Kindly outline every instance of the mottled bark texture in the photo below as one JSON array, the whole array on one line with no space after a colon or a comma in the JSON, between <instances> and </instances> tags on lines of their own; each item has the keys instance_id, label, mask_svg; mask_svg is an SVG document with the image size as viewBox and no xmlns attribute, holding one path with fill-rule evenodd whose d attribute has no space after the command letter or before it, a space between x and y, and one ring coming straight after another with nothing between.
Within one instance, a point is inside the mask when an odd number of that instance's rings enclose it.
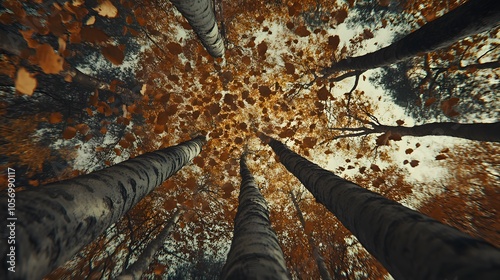
<instances>
[{"instance_id":1,"label":"mottled bark texture","mask_svg":"<svg viewBox=\"0 0 500 280\"><path fill-rule=\"evenodd\" d=\"M210 55L214 57L223 57L225 49L223 39L219 31L215 16L213 5L211 0L170 0L178 10L187 20L200 39L203 45Z\"/></svg>"},{"instance_id":2,"label":"mottled bark texture","mask_svg":"<svg viewBox=\"0 0 500 280\"><path fill-rule=\"evenodd\" d=\"M336 72L346 70L362 70L371 69L391 64L408 59L420 53L431 52L451 45L455 42L466 37L492 29L500 24L500 1L496 0L471 0L467 2L437 19L424 25L419 29L388 46L372 53L357 57L352 57L344 59L323 70L322 74L328 76Z\"/></svg>"},{"instance_id":3,"label":"mottled bark texture","mask_svg":"<svg viewBox=\"0 0 500 280\"><path fill-rule=\"evenodd\" d=\"M452 280L467 279L499 279L500 271L500 250L485 241L471 237L449 226L443 224L422 214L337 176L333 173L324 169L293 152L280 142L271 138L269 144L278 156L281 163L303 183L319 202L326 206L341 221L343 225L353 233L368 251L382 263L395 279L448 279Z\"/></svg>"},{"instance_id":4,"label":"mottled bark texture","mask_svg":"<svg viewBox=\"0 0 500 280\"><path fill-rule=\"evenodd\" d=\"M242 178L241 185L238 210L235 218L234 233L232 242L225 266L223 267L221 279L289 279L290 276L286 268L286 263L276 235L272 229L270 223L268 206L246 164L245 155L242 155L240 162L240 174Z\"/></svg>"},{"instance_id":5,"label":"mottled bark texture","mask_svg":"<svg viewBox=\"0 0 500 280\"><path fill-rule=\"evenodd\" d=\"M0 279L40 279L46 274L70 259L83 247L92 241L120 218L143 198L168 178L174 174L200 153L205 138L201 136L184 143L154 152L147 153L105 169L71 179L46 185L37 189L22 191L16 194L16 207L15 211L16 223L16 273L7 272L7 260L5 243L0 248ZM1 195L0 218L6 222L7 209L6 195ZM6 227L1 227L0 232L5 237L8 233Z\"/></svg>"},{"instance_id":6,"label":"mottled bark texture","mask_svg":"<svg viewBox=\"0 0 500 280\"><path fill-rule=\"evenodd\" d=\"M150 242L144 250L138 257L138 259L125 270L121 274L117 279L120 280L137 280L141 279L142 274L146 271L154 259L154 257L158 250L162 247L169 236L171 231L173 227L177 221L180 215L180 210L177 210L169 219L167 223L160 233Z\"/></svg>"},{"instance_id":7,"label":"mottled bark texture","mask_svg":"<svg viewBox=\"0 0 500 280\"><path fill-rule=\"evenodd\" d=\"M295 208L297 212L297 215L307 237L309 244L313 251L313 257L317 264L320 275L323 280L331 280L332 278L325 264L324 259L320 253L319 249L312 235L312 233L306 232L306 223L298 202L293 192L290 192L291 199Z\"/></svg>"}]
</instances>

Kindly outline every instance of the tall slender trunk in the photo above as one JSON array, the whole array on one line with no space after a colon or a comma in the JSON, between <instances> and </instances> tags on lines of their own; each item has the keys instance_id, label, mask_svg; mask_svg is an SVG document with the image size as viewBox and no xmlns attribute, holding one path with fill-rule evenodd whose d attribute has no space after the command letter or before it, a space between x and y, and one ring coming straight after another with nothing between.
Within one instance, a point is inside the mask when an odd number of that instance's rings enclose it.
<instances>
[{"instance_id":1,"label":"tall slender trunk","mask_svg":"<svg viewBox=\"0 0 500 280\"><path fill-rule=\"evenodd\" d=\"M441 122L439 123L431 123L409 127L401 126L373 125L373 130L376 132L386 132L397 133L403 136L428 136L432 135L447 136L479 141L483 141L500 142L500 122L492 123L481 123L465 124L450 122Z\"/></svg>"},{"instance_id":2,"label":"tall slender trunk","mask_svg":"<svg viewBox=\"0 0 500 280\"><path fill-rule=\"evenodd\" d=\"M219 31L215 17L214 8L211 0L170 0L179 11L187 20L200 39L203 45L210 55L214 57L223 57L225 49L223 39Z\"/></svg>"},{"instance_id":3,"label":"tall slender trunk","mask_svg":"<svg viewBox=\"0 0 500 280\"><path fill-rule=\"evenodd\" d=\"M313 251L313 256L317 264L320 275L323 280L330 280L332 279L324 261L324 259L321 255L318 247L311 233L306 232L306 223L299 205L294 193L290 190L290 196L297 213L299 219L306 235L309 243Z\"/></svg>"},{"instance_id":4,"label":"tall slender trunk","mask_svg":"<svg viewBox=\"0 0 500 280\"><path fill-rule=\"evenodd\" d=\"M242 178L241 185L238 210L234 222L234 234L231 246L226 263L222 270L221 279L289 279L290 276L286 268L286 263L276 235L272 229L270 223L268 206L246 164L245 155L243 154L240 159L240 174Z\"/></svg>"},{"instance_id":5,"label":"tall slender trunk","mask_svg":"<svg viewBox=\"0 0 500 280\"><path fill-rule=\"evenodd\" d=\"M470 0L439 18L424 25L419 29L388 46L377 51L362 56L343 59L329 67L324 68L322 72L326 77L338 71L349 70L366 70L392 64L404 60L408 59L420 53L431 52L451 45L455 42L466 37L480 33L491 29L500 24L500 1L496 0Z\"/></svg>"},{"instance_id":6,"label":"tall slender trunk","mask_svg":"<svg viewBox=\"0 0 500 280\"><path fill-rule=\"evenodd\" d=\"M497 279L500 274L500 250L483 240L473 238L449 226L443 224L420 213L339 177L333 173L324 169L293 152L280 142L274 139L269 138L269 144L275 152L284 166L301 181L320 203L326 206L341 221L344 226L352 232L369 252L381 262L395 279Z\"/></svg>"},{"instance_id":7,"label":"tall slender trunk","mask_svg":"<svg viewBox=\"0 0 500 280\"><path fill-rule=\"evenodd\" d=\"M8 213L7 195L1 195L0 218L6 222L7 217L17 219L12 222L15 228L15 274L8 271L10 257L6 255L13 249L3 244L0 248L0 279L41 279L44 275L73 257L83 247L102 233L111 225L117 221L129 210L154 189L199 154L205 141L205 137L199 136L189 141L164 149L139 156L105 169L71 179L46 185L37 189L22 191L15 194L15 209ZM8 228L2 227L0 231L2 236L12 235Z\"/></svg>"},{"instance_id":8,"label":"tall slender trunk","mask_svg":"<svg viewBox=\"0 0 500 280\"><path fill-rule=\"evenodd\" d=\"M142 274L147 270L157 252L163 245L167 239L173 227L177 221L180 215L180 210L177 210L168 221L166 226L162 230L147 246L144 250L138 257L138 259L125 270L121 274L117 279L120 280L137 280L141 279Z\"/></svg>"}]
</instances>

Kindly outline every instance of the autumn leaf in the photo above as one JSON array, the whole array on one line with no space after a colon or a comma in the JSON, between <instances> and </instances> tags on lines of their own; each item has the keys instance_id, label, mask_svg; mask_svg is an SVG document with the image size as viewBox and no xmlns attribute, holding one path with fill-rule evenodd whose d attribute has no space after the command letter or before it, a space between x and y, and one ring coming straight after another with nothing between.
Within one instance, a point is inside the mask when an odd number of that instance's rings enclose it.
<instances>
[{"instance_id":1,"label":"autumn leaf","mask_svg":"<svg viewBox=\"0 0 500 280\"><path fill-rule=\"evenodd\" d=\"M92 9L95 11L101 16L110 18L114 18L118 15L118 11L116 7L108 0L103 0L105 1L100 1L100 4Z\"/></svg>"},{"instance_id":2,"label":"autumn leaf","mask_svg":"<svg viewBox=\"0 0 500 280\"><path fill-rule=\"evenodd\" d=\"M123 61L125 57L124 53L118 46L108 45L106 46L101 48L101 51L105 58L109 60L112 64L118 65L122 64Z\"/></svg>"},{"instance_id":3,"label":"autumn leaf","mask_svg":"<svg viewBox=\"0 0 500 280\"><path fill-rule=\"evenodd\" d=\"M291 75L295 73L295 68L293 64L291 63L286 62L285 64L286 72L286 73Z\"/></svg>"},{"instance_id":4,"label":"autumn leaf","mask_svg":"<svg viewBox=\"0 0 500 280\"><path fill-rule=\"evenodd\" d=\"M18 71L16 76L15 83L15 87L17 91L23 94L30 95L32 95L37 85L37 81L33 74L27 71L26 69L21 67Z\"/></svg>"},{"instance_id":5,"label":"autumn leaf","mask_svg":"<svg viewBox=\"0 0 500 280\"><path fill-rule=\"evenodd\" d=\"M370 168L374 171L376 172L380 172L381 170L379 166L374 164L371 164Z\"/></svg>"},{"instance_id":6,"label":"autumn leaf","mask_svg":"<svg viewBox=\"0 0 500 280\"><path fill-rule=\"evenodd\" d=\"M411 154L413 151L413 149L409 148L405 150L406 155L407 154Z\"/></svg>"},{"instance_id":7,"label":"autumn leaf","mask_svg":"<svg viewBox=\"0 0 500 280\"><path fill-rule=\"evenodd\" d=\"M377 145L380 146L385 145L389 145L389 139L391 135L391 132L389 131L377 137L376 142Z\"/></svg>"},{"instance_id":8,"label":"autumn leaf","mask_svg":"<svg viewBox=\"0 0 500 280\"><path fill-rule=\"evenodd\" d=\"M166 47L169 51L171 53L174 55L178 55L182 53L182 46L180 44L173 42L171 42L166 44Z\"/></svg>"},{"instance_id":9,"label":"autumn leaf","mask_svg":"<svg viewBox=\"0 0 500 280\"><path fill-rule=\"evenodd\" d=\"M454 110L454 106L459 103L459 98L455 97L453 97L446 100L441 103L441 108L444 114L450 117L454 117L459 115L459 113L458 112Z\"/></svg>"},{"instance_id":10,"label":"autumn leaf","mask_svg":"<svg viewBox=\"0 0 500 280\"><path fill-rule=\"evenodd\" d=\"M431 105L437 101L438 100L434 97L430 97L432 98L429 98L425 101L424 106L427 107L431 106Z\"/></svg>"},{"instance_id":11,"label":"autumn leaf","mask_svg":"<svg viewBox=\"0 0 500 280\"><path fill-rule=\"evenodd\" d=\"M402 138L401 134L392 132L389 137L389 140L398 141L402 140Z\"/></svg>"},{"instance_id":12,"label":"autumn leaf","mask_svg":"<svg viewBox=\"0 0 500 280\"><path fill-rule=\"evenodd\" d=\"M313 148L316 144L318 139L317 138L309 137L305 137L302 142L303 143L303 147L308 148Z\"/></svg>"},{"instance_id":13,"label":"autumn leaf","mask_svg":"<svg viewBox=\"0 0 500 280\"><path fill-rule=\"evenodd\" d=\"M402 126L404 123L404 121L402 120L397 120L396 122L398 126Z\"/></svg>"},{"instance_id":14,"label":"autumn leaf","mask_svg":"<svg viewBox=\"0 0 500 280\"><path fill-rule=\"evenodd\" d=\"M328 45L334 50L336 50L338 48L340 41L340 39L338 35L334 35L336 36L329 36L328 39Z\"/></svg>"},{"instance_id":15,"label":"autumn leaf","mask_svg":"<svg viewBox=\"0 0 500 280\"><path fill-rule=\"evenodd\" d=\"M440 154L436 156L435 159L438 160L442 160L447 158L448 157L444 154Z\"/></svg>"},{"instance_id":16,"label":"autumn leaf","mask_svg":"<svg viewBox=\"0 0 500 280\"><path fill-rule=\"evenodd\" d=\"M317 95L318 99L324 101L328 100L328 99L331 95L325 85L318 90Z\"/></svg>"},{"instance_id":17,"label":"autumn leaf","mask_svg":"<svg viewBox=\"0 0 500 280\"><path fill-rule=\"evenodd\" d=\"M268 86L259 86L259 91L261 96L265 97L269 97L270 96L272 92Z\"/></svg>"},{"instance_id":18,"label":"autumn leaf","mask_svg":"<svg viewBox=\"0 0 500 280\"><path fill-rule=\"evenodd\" d=\"M76 136L76 133L77 131L75 127L67 126L63 132L63 138L66 139L71 139Z\"/></svg>"},{"instance_id":19,"label":"autumn leaf","mask_svg":"<svg viewBox=\"0 0 500 280\"><path fill-rule=\"evenodd\" d=\"M49 119L49 123L53 124L60 123L62 121L63 117L63 115L59 112L54 112L50 114Z\"/></svg>"},{"instance_id":20,"label":"autumn leaf","mask_svg":"<svg viewBox=\"0 0 500 280\"><path fill-rule=\"evenodd\" d=\"M92 25L94 24L96 20L95 16L90 16L92 17L89 17L85 23L85 25Z\"/></svg>"},{"instance_id":21,"label":"autumn leaf","mask_svg":"<svg viewBox=\"0 0 500 280\"><path fill-rule=\"evenodd\" d=\"M413 167L415 167L419 165L419 161L417 160L411 160L410 162L410 166Z\"/></svg>"},{"instance_id":22,"label":"autumn leaf","mask_svg":"<svg viewBox=\"0 0 500 280\"><path fill-rule=\"evenodd\" d=\"M312 33L304 26L300 26L295 30L295 34L296 34L301 37L306 37L310 35Z\"/></svg>"},{"instance_id":23,"label":"autumn leaf","mask_svg":"<svg viewBox=\"0 0 500 280\"><path fill-rule=\"evenodd\" d=\"M63 70L63 65L64 59L60 55L55 53L54 49L48 44L43 44L36 47L36 56L38 65L41 67L43 72L47 74L57 74Z\"/></svg>"}]
</instances>

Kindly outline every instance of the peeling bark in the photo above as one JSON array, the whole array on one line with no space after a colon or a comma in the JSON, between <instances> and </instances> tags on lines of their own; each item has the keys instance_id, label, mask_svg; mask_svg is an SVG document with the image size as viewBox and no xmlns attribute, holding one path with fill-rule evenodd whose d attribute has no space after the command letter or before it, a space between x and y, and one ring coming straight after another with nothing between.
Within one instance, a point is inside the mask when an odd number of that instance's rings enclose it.
<instances>
[{"instance_id":1,"label":"peeling bark","mask_svg":"<svg viewBox=\"0 0 500 280\"><path fill-rule=\"evenodd\" d=\"M291 279L286 267L286 263L276 235L272 229L270 223L268 206L246 164L245 155L240 158L240 174L242 178L239 200L238 210L235 219L234 234L230 250L228 254L227 261L222 271L221 279Z\"/></svg>"},{"instance_id":2,"label":"peeling bark","mask_svg":"<svg viewBox=\"0 0 500 280\"><path fill-rule=\"evenodd\" d=\"M117 221L129 210L154 189L199 154L205 141L204 137L200 136L189 141L164 149L139 156L105 169L71 179L46 185L41 187L16 193L15 217L16 241L15 245L16 259L16 273L8 273L8 264L7 247L2 244L0 248L1 260L0 279L40 279L45 275L71 258L85 246L106 230L111 225ZM7 217L7 197L4 193L1 197L0 210L0 217L4 222ZM9 236L8 228L2 227L0 231L1 236Z\"/></svg>"},{"instance_id":3,"label":"peeling bark","mask_svg":"<svg viewBox=\"0 0 500 280\"><path fill-rule=\"evenodd\" d=\"M203 45L210 55L214 57L223 57L225 49L223 39L219 31L214 12L212 1L208 0L170 0L178 10L187 20L201 41Z\"/></svg>"},{"instance_id":4,"label":"peeling bark","mask_svg":"<svg viewBox=\"0 0 500 280\"><path fill-rule=\"evenodd\" d=\"M461 39L492 29L500 24L500 1L496 0L470 0L439 18L424 25L419 29L390 45L377 51L361 56L343 59L322 71L323 75L328 76L336 72L346 70L364 70L371 69L391 64L408 59L419 54L434 51L451 45Z\"/></svg>"},{"instance_id":5,"label":"peeling bark","mask_svg":"<svg viewBox=\"0 0 500 280\"><path fill-rule=\"evenodd\" d=\"M132 264L125 270L121 274L117 279L120 280L137 280L141 279L142 274L146 271L153 260L156 253L163 245L167 239L173 227L177 221L180 215L180 210L177 210L173 215L168 221L166 226L162 230L147 246L144 250L138 257L137 261Z\"/></svg>"},{"instance_id":6,"label":"peeling bark","mask_svg":"<svg viewBox=\"0 0 500 280\"><path fill-rule=\"evenodd\" d=\"M395 279L497 279L500 274L500 250L483 240L474 238L451 227L443 224L420 213L339 177L333 173L324 169L293 152L280 142L271 138L269 143L283 165L303 183L319 202L326 206L341 221L343 225L353 233L368 251L382 263Z\"/></svg>"}]
</instances>

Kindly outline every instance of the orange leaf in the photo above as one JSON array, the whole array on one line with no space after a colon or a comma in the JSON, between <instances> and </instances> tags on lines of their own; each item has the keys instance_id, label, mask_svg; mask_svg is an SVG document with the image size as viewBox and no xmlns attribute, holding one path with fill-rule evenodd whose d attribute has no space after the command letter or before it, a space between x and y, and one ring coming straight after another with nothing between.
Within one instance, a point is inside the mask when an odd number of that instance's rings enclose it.
<instances>
[{"instance_id":1,"label":"orange leaf","mask_svg":"<svg viewBox=\"0 0 500 280\"><path fill-rule=\"evenodd\" d=\"M370 167L373 171L378 172L382 171L381 170L378 165L373 164L372 163Z\"/></svg>"},{"instance_id":2,"label":"orange leaf","mask_svg":"<svg viewBox=\"0 0 500 280\"><path fill-rule=\"evenodd\" d=\"M296 34L301 37L306 37L310 35L312 33L304 26L300 26L295 30L295 34Z\"/></svg>"},{"instance_id":3,"label":"orange leaf","mask_svg":"<svg viewBox=\"0 0 500 280\"><path fill-rule=\"evenodd\" d=\"M287 62L285 63L286 73L291 75L295 73L295 68L293 64Z\"/></svg>"},{"instance_id":4,"label":"orange leaf","mask_svg":"<svg viewBox=\"0 0 500 280\"><path fill-rule=\"evenodd\" d=\"M100 1L100 3L97 7L93 8L100 16L111 18L115 18L118 14L118 11L116 7L108 0L103 0L105 1Z\"/></svg>"},{"instance_id":5,"label":"orange leaf","mask_svg":"<svg viewBox=\"0 0 500 280\"><path fill-rule=\"evenodd\" d=\"M440 154L436 156L435 159L438 160L442 160L447 158L448 157L444 154Z\"/></svg>"},{"instance_id":6,"label":"orange leaf","mask_svg":"<svg viewBox=\"0 0 500 280\"><path fill-rule=\"evenodd\" d=\"M177 55L181 53L182 53L182 46L180 44L172 42L171 42L166 45L166 46L170 53L174 54L172 55Z\"/></svg>"},{"instance_id":7,"label":"orange leaf","mask_svg":"<svg viewBox=\"0 0 500 280\"><path fill-rule=\"evenodd\" d=\"M77 132L76 128L69 126L68 127L67 126L63 132L63 138L66 139L71 139L76 136L76 132Z\"/></svg>"},{"instance_id":8,"label":"orange leaf","mask_svg":"<svg viewBox=\"0 0 500 280\"><path fill-rule=\"evenodd\" d=\"M413 149L409 148L405 150L406 155L407 154L411 154L413 151Z\"/></svg>"},{"instance_id":9,"label":"orange leaf","mask_svg":"<svg viewBox=\"0 0 500 280\"><path fill-rule=\"evenodd\" d=\"M21 67L18 71L16 76L15 85L16 90L23 94L30 95L32 95L37 85L37 81L33 74L29 72L24 68Z\"/></svg>"},{"instance_id":10,"label":"orange leaf","mask_svg":"<svg viewBox=\"0 0 500 280\"><path fill-rule=\"evenodd\" d=\"M441 103L441 109L443 110L444 114L450 117L453 117L459 115L459 113L455 111L453 107L459 102L459 98L455 97L453 97L446 100Z\"/></svg>"},{"instance_id":11,"label":"orange leaf","mask_svg":"<svg viewBox=\"0 0 500 280\"><path fill-rule=\"evenodd\" d=\"M54 49L48 44L43 44L36 47L36 56L38 64L42 69L44 73L49 74L57 74L63 70L63 64L64 60L60 55L55 53Z\"/></svg>"},{"instance_id":12,"label":"orange leaf","mask_svg":"<svg viewBox=\"0 0 500 280\"><path fill-rule=\"evenodd\" d=\"M419 161L417 160L411 160L410 162L410 166L415 167L419 165Z\"/></svg>"},{"instance_id":13,"label":"orange leaf","mask_svg":"<svg viewBox=\"0 0 500 280\"><path fill-rule=\"evenodd\" d=\"M60 123L62 121L63 115L59 112L54 112L50 114L49 119L49 123L53 124Z\"/></svg>"},{"instance_id":14,"label":"orange leaf","mask_svg":"<svg viewBox=\"0 0 500 280\"><path fill-rule=\"evenodd\" d=\"M376 142L377 145L380 146L385 145L389 145L389 139L391 135L391 132L389 131L377 137Z\"/></svg>"},{"instance_id":15,"label":"orange leaf","mask_svg":"<svg viewBox=\"0 0 500 280\"><path fill-rule=\"evenodd\" d=\"M318 99L324 101L328 99L331 95L326 86L324 86L318 90L317 95Z\"/></svg>"},{"instance_id":16,"label":"orange leaf","mask_svg":"<svg viewBox=\"0 0 500 280\"><path fill-rule=\"evenodd\" d=\"M109 46L102 47L101 51L105 58L106 58L112 63L116 65L121 65L125 57L124 53L118 46L108 45Z\"/></svg>"},{"instance_id":17,"label":"orange leaf","mask_svg":"<svg viewBox=\"0 0 500 280\"><path fill-rule=\"evenodd\" d=\"M424 104L425 107L429 107L430 106L438 100L434 97L430 97L432 98L427 99Z\"/></svg>"}]
</instances>

